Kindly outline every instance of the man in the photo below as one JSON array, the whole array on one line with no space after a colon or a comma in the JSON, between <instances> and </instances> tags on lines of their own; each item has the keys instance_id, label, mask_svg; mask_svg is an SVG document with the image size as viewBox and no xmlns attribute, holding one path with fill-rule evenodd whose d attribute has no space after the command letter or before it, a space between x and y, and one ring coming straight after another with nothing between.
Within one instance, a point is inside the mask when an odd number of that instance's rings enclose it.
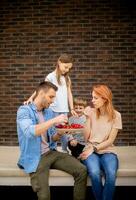
<instances>
[{"instance_id":1,"label":"man","mask_svg":"<svg viewBox=\"0 0 136 200\"><path fill-rule=\"evenodd\" d=\"M56 117L53 116L52 110L48 108L53 101L56 95L57 87L53 84L49 82L45 81L38 86L36 90L36 95L34 100L32 104L20 106L17 113L17 129L19 142L21 153L20 158L18 162L18 166L23 169L25 172L30 174L31 182L33 190L37 193L38 200L50 200L50 194L48 182L50 168L62 170L70 174L74 177L75 182L74 187L74 200L85 200L86 182L87 172L85 166L83 165L77 160L73 157L67 154L60 152L56 151L56 141L60 139L61 135L55 131L55 125L61 123L66 123L68 119L65 115L62 114Z\"/></svg>"}]
</instances>

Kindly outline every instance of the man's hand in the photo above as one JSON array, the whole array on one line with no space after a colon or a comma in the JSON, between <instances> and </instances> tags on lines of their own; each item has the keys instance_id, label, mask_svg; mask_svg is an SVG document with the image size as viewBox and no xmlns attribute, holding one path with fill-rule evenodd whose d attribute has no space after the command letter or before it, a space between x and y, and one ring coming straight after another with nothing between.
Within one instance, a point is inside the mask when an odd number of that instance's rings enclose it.
<instances>
[{"instance_id":1,"label":"man's hand","mask_svg":"<svg viewBox=\"0 0 136 200\"><path fill-rule=\"evenodd\" d=\"M55 124L59 124L64 123L64 124L68 122L68 117L66 115L62 114L61 114L56 117L54 119Z\"/></svg>"}]
</instances>

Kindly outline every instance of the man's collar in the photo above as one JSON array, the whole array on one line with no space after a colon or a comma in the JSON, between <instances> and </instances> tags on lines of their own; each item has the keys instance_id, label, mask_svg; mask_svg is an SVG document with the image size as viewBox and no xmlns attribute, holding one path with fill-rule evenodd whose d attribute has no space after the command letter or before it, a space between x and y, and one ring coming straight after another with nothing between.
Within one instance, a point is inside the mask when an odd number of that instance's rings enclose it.
<instances>
[{"instance_id":1,"label":"man's collar","mask_svg":"<svg viewBox=\"0 0 136 200\"><path fill-rule=\"evenodd\" d=\"M37 107L34 103L30 103L29 106L30 106L32 110L37 111Z\"/></svg>"},{"instance_id":2,"label":"man's collar","mask_svg":"<svg viewBox=\"0 0 136 200\"><path fill-rule=\"evenodd\" d=\"M30 103L29 105L32 109L33 110L37 112L41 112L39 111L38 111L37 107L34 103ZM46 109L43 109L43 112L46 112Z\"/></svg>"}]
</instances>

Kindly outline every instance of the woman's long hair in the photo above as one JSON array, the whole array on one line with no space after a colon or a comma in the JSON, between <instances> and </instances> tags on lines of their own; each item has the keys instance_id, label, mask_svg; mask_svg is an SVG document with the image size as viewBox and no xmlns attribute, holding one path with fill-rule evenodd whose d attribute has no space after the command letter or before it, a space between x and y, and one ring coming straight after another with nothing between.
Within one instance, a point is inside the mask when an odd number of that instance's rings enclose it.
<instances>
[{"instance_id":1,"label":"woman's long hair","mask_svg":"<svg viewBox=\"0 0 136 200\"><path fill-rule=\"evenodd\" d=\"M63 55L62 53L58 60L59 61L63 63L73 63L73 59L71 55L64 53ZM56 67L56 71L57 81L60 86L61 84L61 79L60 81L61 76L61 72L60 71L58 62L57 61ZM67 87L71 84L69 75L67 72L64 76L65 78Z\"/></svg>"},{"instance_id":2,"label":"woman's long hair","mask_svg":"<svg viewBox=\"0 0 136 200\"><path fill-rule=\"evenodd\" d=\"M94 85L93 87L93 91L98 95L102 97L105 101L104 105L105 107L105 111L108 116L108 120L111 121L115 118L115 116L114 107L112 103L112 93L110 89L108 88L109 87L103 84L100 85ZM100 109L97 109L96 112L97 117L99 118L100 116Z\"/></svg>"}]
</instances>

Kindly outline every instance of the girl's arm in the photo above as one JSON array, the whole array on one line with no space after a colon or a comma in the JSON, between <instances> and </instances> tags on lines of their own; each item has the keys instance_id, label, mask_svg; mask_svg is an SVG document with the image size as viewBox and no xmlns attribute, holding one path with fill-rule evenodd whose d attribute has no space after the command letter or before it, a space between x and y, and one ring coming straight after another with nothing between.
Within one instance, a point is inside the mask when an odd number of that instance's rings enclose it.
<instances>
[{"instance_id":1,"label":"girl's arm","mask_svg":"<svg viewBox=\"0 0 136 200\"><path fill-rule=\"evenodd\" d=\"M109 136L107 140L95 146L96 150L97 151L102 150L112 145L114 142L117 136L118 130L119 129L113 128L111 131Z\"/></svg>"},{"instance_id":2,"label":"girl's arm","mask_svg":"<svg viewBox=\"0 0 136 200\"><path fill-rule=\"evenodd\" d=\"M29 105L27 104L32 103L35 97L36 93L36 90L25 102L24 100L24 105ZM48 77L48 75L45 79L45 81L50 81Z\"/></svg>"},{"instance_id":3,"label":"girl's arm","mask_svg":"<svg viewBox=\"0 0 136 200\"><path fill-rule=\"evenodd\" d=\"M68 87L68 101L71 113L73 116L78 116L76 112L74 110L73 100L73 96L71 90L71 80L70 83ZM69 78L69 80L70 80L70 79Z\"/></svg>"},{"instance_id":4,"label":"girl's arm","mask_svg":"<svg viewBox=\"0 0 136 200\"><path fill-rule=\"evenodd\" d=\"M36 94L36 90L25 102L24 100L24 104L27 105L30 103L32 103Z\"/></svg>"}]
</instances>

